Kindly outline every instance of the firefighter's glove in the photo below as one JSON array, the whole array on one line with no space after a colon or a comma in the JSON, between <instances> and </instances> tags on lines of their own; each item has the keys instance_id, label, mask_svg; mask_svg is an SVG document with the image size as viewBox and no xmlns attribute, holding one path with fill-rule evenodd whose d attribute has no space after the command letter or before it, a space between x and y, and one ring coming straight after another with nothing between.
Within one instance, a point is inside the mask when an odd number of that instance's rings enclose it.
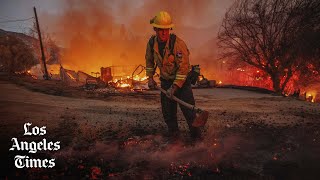
<instances>
[{"instance_id":1,"label":"firefighter's glove","mask_svg":"<svg viewBox=\"0 0 320 180\"><path fill-rule=\"evenodd\" d=\"M174 84L167 90L167 94L166 94L168 98L172 99L175 94L176 94L179 89L179 87L175 84Z\"/></svg>"},{"instance_id":2,"label":"firefighter's glove","mask_svg":"<svg viewBox=\"0 0 320 180\"><path fill-rule=\"evenodd\" d=\"M157 84L151 76L149 79L148 77L148 85L149 89L156 89Z\"/></svg>"}]
</instances>

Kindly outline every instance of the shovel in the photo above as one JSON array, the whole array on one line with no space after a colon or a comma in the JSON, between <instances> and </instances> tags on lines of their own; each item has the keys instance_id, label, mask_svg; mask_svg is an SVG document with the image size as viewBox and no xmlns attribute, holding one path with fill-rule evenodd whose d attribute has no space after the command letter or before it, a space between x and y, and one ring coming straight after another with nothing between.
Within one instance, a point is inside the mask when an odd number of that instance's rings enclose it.
<instances>
[{"instance_id":1,"label":"shovel","mask_svg":"<svg viewBox=\"0 0 320 180\"><path fill-rule=\"evenodd\" d=\"M195 106L185 102L179 99L175 96L172 96L172 99L178 103L196 112L196 117L192 124L193 127L202 127L206 124L208 117L209 114L208 111L203 110ZM167 92L165 90L158 86L156 86L156 89L160 90L162 93L167 94Z\"/></svg>"}]
</instances>

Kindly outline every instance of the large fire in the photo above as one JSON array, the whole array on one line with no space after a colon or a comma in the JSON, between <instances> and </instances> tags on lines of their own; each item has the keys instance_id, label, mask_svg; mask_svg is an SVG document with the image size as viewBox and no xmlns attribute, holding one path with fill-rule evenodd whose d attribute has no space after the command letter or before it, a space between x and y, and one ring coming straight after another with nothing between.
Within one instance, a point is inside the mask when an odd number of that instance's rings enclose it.
<instances>
[{"instance_id":1,"label":"large fire","mask_svg":"<svg viewBox=\"0 0 320 180\"><path fill-rule=\"evenodd\" d=\"M120 88L134 88L135 85L140 83L144 83L144 82L147 78L146 76L142 76L136 75L132 77L128 76L124 77L126 78L114 79L111 81L115 86L115 87ZM142 88L138 88L141 90L142 90Z\"/></svg>"},{"instance_id":2,"label":"large fire","mask_svg":"<svg viewBox=\"0 0 320 180\"><path fill-rule=\"evenodd\" d=\"M157 11L154 7L167 10L172 16L176 27L172 32L176 34L185 41L191 51L190 58L192 64L201 64L202 69L200 73L209 80L215 80L216 84L221 86L230 84L244 86L252 86L264 88L272 90L272 82L270 78L264 74L261 70L254 68L240 66L234 67L234 71L228 68L228 60L218 61L211 61L218 58L216 52L211 49L216 47L216 41L215 32L219 30L215 25L208 28L193 28L193 22L202 23L207 27L208 25L204 19L210 17L210 22L214 16L207 16L213 11L207 10L211 1L199 3L198 1L186 2L176 2L166 1L162 2L156 1L146 1L142 3L140 7L132 11L128 11L128 9L119 9L115 11L109 11L108 8L118 8L123 6L115 7L109 4L98 1L94 2L82 1L67 1L63 8L57 15L42 15L40 20L51 32L54 37L52 37L63 50L59 61L64 68L76 71L82 71L90 75L91 73L100 72L100 67L114 67L112 80L104 81L106 84L110 81L118 88L133 88L134 82L143 82L148 78L144 76L131 76L130 72L127 68L116 70L120 66L133 66L137 64L145 64L144 60L146 45L150 36L155 33L149 23L149 19L153 17ZM292 94L299 87L289 84L286 90L288 95ZM308 91L306 98L310 98L312 102L317 102L316 93ZM54 70L49 70L50 75L59 74L59 67ZM78 79L71 74L67 73L73 81ZM176 8L178 7L186 7L190 13L186 14L184 8ZM137 4L133 2L126 2L128 6ZM307 90L301 88L301 94ZM198 14L196 18L190 14ZM193 36L196 32L198 37ZM125 19L118 20L119 17ZM224 15L223 11L220 17Z\"/></svg>"}]
</instances>

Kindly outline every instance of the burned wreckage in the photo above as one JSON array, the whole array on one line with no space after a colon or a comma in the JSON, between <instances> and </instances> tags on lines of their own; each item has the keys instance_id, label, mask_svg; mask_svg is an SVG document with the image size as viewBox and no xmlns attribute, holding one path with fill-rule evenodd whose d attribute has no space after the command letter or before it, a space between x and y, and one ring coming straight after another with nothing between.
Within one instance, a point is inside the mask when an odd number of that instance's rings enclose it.
<instances>
[{"instance_id":1,"label":"burned wreckage","mask_svg":"<svg viewBox=\"0 0 320 180\"><path fill-rule=\"evenodd\" d=\"M91 72L91 75L82 71L76 71L64 68L62 65L49 65L48 70L51 78L53 79L60 80L71 86L82 86L84 90L90 91L91 90L104 92L111 89L115 90L120 89L127 89L131 91L143 91L149 89L147 83L147 78L145 74L145 66L141 65L135 66L119 66L101 67L99 72ZM217 85L216 80L209 80L200 73L200 65L192 65L188 77L191 80L193 88L207 88L216 87ZM41 78L41 72L36 70L41 67L34 67L28 73L33 77L37 79ZM160 77L158 73L156 73L156 77Z\"/></svg>"}]
</instances>

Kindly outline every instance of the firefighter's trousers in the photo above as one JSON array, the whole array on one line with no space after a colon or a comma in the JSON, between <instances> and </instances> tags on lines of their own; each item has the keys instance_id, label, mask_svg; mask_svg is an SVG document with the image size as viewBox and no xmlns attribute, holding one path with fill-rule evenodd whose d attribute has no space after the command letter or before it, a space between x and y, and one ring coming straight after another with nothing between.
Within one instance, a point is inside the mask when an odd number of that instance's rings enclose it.
<instances>
[{"instance_id":1,"label":"firefighter's trousers","mask_svg":"<svg viewBox=\"0 0 320 180\"><path fill-rule=\"evenodd\" d=\"M177 102L173 101L165 95L167 94L161 93L161 100L162 112L166 125L167 123L169 133L174 133L179 131L177 119ZM185 102L190 104L195 105L195 101L194 99L190 81L191 80L187 79L184 84L177 92L175 96ZM200 129L198 128L193 127L192 124L196 116L195 112L181 105L179 105L182 112L186 120L189 127L191 137L192 136L199 136L200 134ZM165 80L161 78L160 77L161 83L161 87L165 90L169 89L173 83L173 79L172 81Z\"/></svg>"}]
</instances>

